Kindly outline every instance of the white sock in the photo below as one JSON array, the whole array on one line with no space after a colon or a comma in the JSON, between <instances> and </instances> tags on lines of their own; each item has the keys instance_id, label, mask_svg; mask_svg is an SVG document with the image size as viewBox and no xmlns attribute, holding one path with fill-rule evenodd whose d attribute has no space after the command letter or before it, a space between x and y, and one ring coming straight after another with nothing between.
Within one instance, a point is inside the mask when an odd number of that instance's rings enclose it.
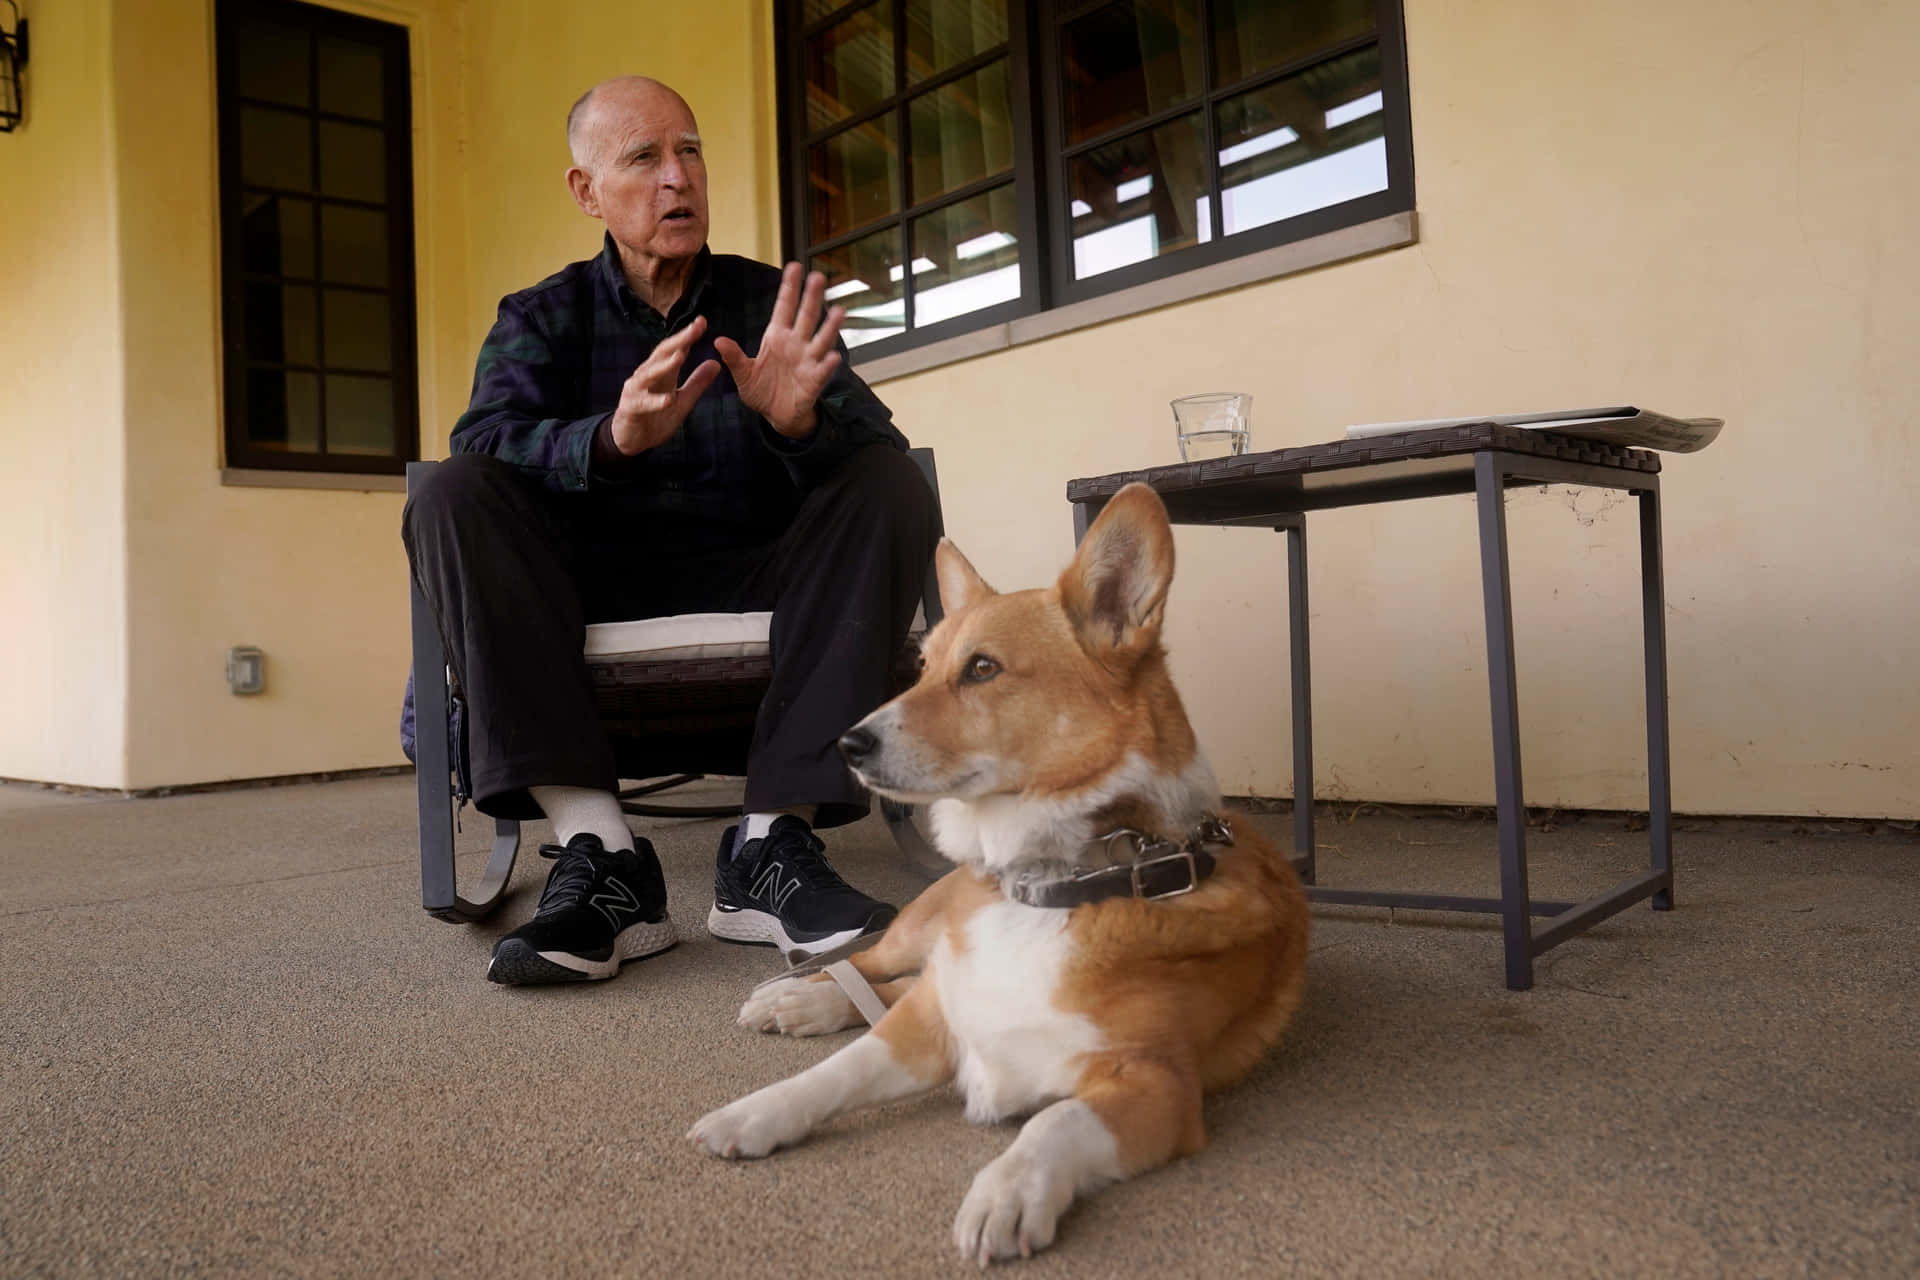
<instances>
[{"instance_id":1,"label":"white sock","mask_svg":"<svg viewBox=\"0 0 1920 1280\"><path fill-rule=\"evenodd\" d=\"M749 813L742 818L732 852L736 857L748 841L765 837L776 820L784 816L797 816L811 826L817 812L817 806L806 805L792 807L774 811Z\"/></svg>"},{"instance_id":2,"label":"white sock","mask_svg":"<svg viewBox=\"0 0 1920 1280\"><path fill-rule=\"evenodd\" d=\"M634 840L617 796L611 792L571 786L536 786L528 788L535 801L553 825L557 844L566 845L577 834L588 833L598 836L607 851L635 849Z\"/></svg>"}]
</instances>

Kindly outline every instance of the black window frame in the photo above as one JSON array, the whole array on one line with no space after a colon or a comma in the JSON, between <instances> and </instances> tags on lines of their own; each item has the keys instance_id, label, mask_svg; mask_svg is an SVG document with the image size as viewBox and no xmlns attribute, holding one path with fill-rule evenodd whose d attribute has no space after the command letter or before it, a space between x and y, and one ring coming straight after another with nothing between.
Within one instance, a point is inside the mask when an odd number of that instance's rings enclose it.
<instances>
[{"instance_id":1,"label":"black window frame","mask_svg":"<svg viewBox=\"0 0 1920 1280\"><path fill-rule=\"evenodd\" d=\"M224 465L230 469L356 475L403 475L406 463L420 459L417 293L415 270L410 32L404 26L295 0L216 0L215 8L221 297L222 303ZM253 16L305 30L310 36L309 82L318 88L318 39L330 35L378 48L383 61L381 130L384 134L388 286L382 291L326 278L319 213L327 204L373 211L382 204L309 191L284 190L241 181L240 109L244 104L293 111L287 104L241 97L238 86L237 45L241 20ZM315 363L254 361L248 352L248 274L244 257L242 199L248 190L312 201L315 215L313 277L252 273L252 282L292 282L315 289L385 292L389 300L391 367L388 371L330 368L326 363L324 325L316 314ZM308 452L267 448L255 443L249 429L249 368L276 365L314 374L318 383L320 450ZM393 390L394 453L327 452L326 374L376 373L390 378ZM310 118L314 163L318 165L320 124L330 119L366 127L371 121L322 111L316 101L304 111Z\"/></svg>"},{"instance_id":2,"label":"black window frame","mask_svg":"<svg viewBox=\"0 0 1920 1280\"><path fill-rule=\"evenodd\" d=\"M1065 143L1059 36L1064 23L1102 8L1112 0L1008 0L1008 61L1019 228L1021 249L1021 297L854 348L856 362L908 351L959 335L1180 275L1416 208L1403 0L1377 0L1374 33L1330 45L1223 86L1214 86L1212 40L1201 37L1202 92L1196 97L1072 145ZM1342 56L1378 45L1388 184L1385 189L1228 236L1218 230L1206 241L1079 280L1073 279L1073 233L1067 209L1067 160L1102 144L1199 111L1204 123L1212 209L1220 209L1221 177L1215 108L1218 104ZM807 129L806 40L869 2L848 0L812 23L802 23L805 0L774 0L780 149L782 246L786 259L803 261L892 225L902 225L903 262L913 262L912 221L930 211L1005 183L1004 176L986 178L918 204L909 203L912 180L907 101L1001 56L997 47L908 87L904 73L906 0L877 0L893 7L896 48L894 95L819 132ZM888 113L898 113L900 208L816 244L808 241L808 144ZM1201 0L1199 30L1210 33L1213 0ZM907 289L909 325L914 291Z\"/></svg>"}]
</instances>

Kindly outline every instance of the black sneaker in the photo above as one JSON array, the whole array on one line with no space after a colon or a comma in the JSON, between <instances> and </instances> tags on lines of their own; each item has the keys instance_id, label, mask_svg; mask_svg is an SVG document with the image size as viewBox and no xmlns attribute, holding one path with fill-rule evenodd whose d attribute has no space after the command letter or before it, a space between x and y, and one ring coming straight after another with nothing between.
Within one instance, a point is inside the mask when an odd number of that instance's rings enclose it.
<instances>
[{"instance_id":1,"label":"black sneaker","mask_svg":"<svg viewBox=\"0 0 1920 1280\"><path fill-rule=\"evenodd\" d=\"M606 851L598 836L581 832L565 846L544 845L539 854L555 860L532 920L501 938L494 948L486 977L494 983L521 984L584 981L614 977L623 962L657 953L674 945L678 935L665 909L666 893L659 862L649 841L639 839L636 851Z\"/></svg>"},{"instance_id":2,"label":"black sneaker","mask_svg":"<svg viewBox=\"0 0 1920 1280\"><path fill-rule=\"evenodd\" d=\"M732 854L737 828L729 828L721 838L715 872L715 900L706 925L711 936L727 941L777 947L792 964L886 927L896 915L895 908L849 887L825 860L823 844L803 819L785 814L775 820L766 837L748 841L737 857Z\"/></svg>"}]
</instances>

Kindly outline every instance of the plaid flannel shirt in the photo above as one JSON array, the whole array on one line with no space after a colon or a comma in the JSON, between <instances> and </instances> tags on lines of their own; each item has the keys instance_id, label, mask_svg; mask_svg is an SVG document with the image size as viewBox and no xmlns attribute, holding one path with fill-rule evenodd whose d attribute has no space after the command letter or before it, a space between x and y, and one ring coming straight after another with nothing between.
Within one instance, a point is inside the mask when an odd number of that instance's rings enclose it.
<instances>
[{"instance_id":1,"label":"plaid flannel shirt","mask_svg":"<svg viewBox=\"0 0 1920 1280\"><path fill-rule=\"evenodd\" d=\"M716 549L768 541L788 525L804 493L858 448L874 441L907 448L886 407L851 369L842 342L842 363L816 404L817 430L805 442L788 441L743 403L725 366L673 438L634 458L621 457L600 434L618 403L622 386L658 343L704 314L708 328L690 351L679 378L717 354L714 339L727 335L753 356L772 313L780 270L742 257L701 251L684 293L665 317L633 295L609 235L599 257L571 265L537 285L505 297L479 355L470 405L452 430L452 451L491 453L563 495L601 531L621 531L617 540L666 538L682 552Z\"/></svg>"}]
</instances>

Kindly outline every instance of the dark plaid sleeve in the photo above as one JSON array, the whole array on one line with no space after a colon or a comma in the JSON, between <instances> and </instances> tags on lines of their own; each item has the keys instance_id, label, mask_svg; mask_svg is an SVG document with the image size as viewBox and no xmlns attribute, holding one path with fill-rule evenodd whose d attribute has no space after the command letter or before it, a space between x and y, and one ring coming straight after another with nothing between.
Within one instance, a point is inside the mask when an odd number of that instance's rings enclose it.
<instances>
[{"instance_id":1,"label":"dark plaid sleeve","mask_svg":"<svg viewBox=\"0 0 1920 1280\"><path fill-rule=\"evenodd\" d=\"M556 344L519 294L502 299L495 324L480 350L469 408L454 425L451 440L452 452L486 452L538 478L550 489L576 492L587 487L594 436L606 412L578 416L584 367L589 356L575 343Z\"/></svg>"},{"instance_id":2,"label":"dark plaid sleeve","mask_svg":"<svg viewBox=\"0 0 1920 1280\"><path fill-rule=\"evenodd\" d=\"M796 482L804 489L824 479L854 452L870 443L883 443L904 451L909 443L893 423L890 410L852 369L845 344L837 341L842 362L815 405L817 425L814 435L801 442L787 440L768 426L763 426L763 438L784 459Z\"/></svg>"}]
</instances>

